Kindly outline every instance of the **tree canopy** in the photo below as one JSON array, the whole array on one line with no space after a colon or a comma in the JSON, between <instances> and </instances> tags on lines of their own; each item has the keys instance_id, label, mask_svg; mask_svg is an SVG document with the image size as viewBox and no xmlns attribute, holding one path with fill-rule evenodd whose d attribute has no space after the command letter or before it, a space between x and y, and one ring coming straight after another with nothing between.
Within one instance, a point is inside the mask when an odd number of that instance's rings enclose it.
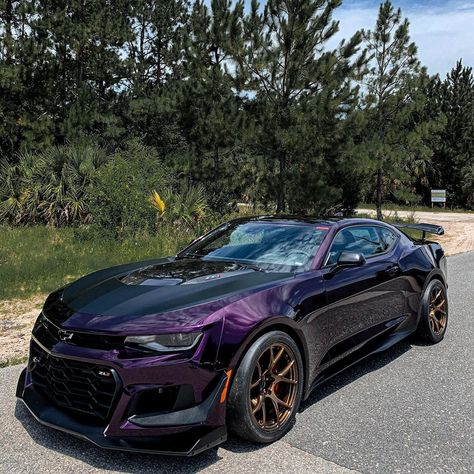
<instances>
[{"instance_id":1,"label":"tree canopy","mask_svg":"<svg viewBox=\"0 0 474 474\"><path fill-rule=\"evenodd\" d=\"M275 212L324 214L338 208L350 211L361 201L375 202L380 216L384 202L429 204L429 188L447 188L449 205L474 209L474 79L472 68L459 61L445 78L430 76L417 57L417 47L410 39L408 18L388 0L381 4L376 25L369 31L354 31L353 36L335 43L340 24L334 19L343 0L269 0L265 3L224 0L62 0L0 0L0 145L1 177L0 204L9 222L29 223L28 212L17 216L8 206L26 199L21 189L41 189L41 199L48 201L43 187L60 182L65 186L63 198L50 221L63 226L87 220L94 202L82 203L96 182L120 187L127 163L133 162L135 173L149 173L136 182L150 183L152 164L168 171L175 189L199 189L215 212L228 212L241 200ZM63 165L34 183L37 170L47 169L53 161ZM79 160L84 169L98 169L85 179L73 171ZM130 142L140 151L136 160L123 160L130 155ZM40 211L31 213L31 223L46 218ZM72 219L69 205L77 208Z\"/></svg>"}]
</instances>

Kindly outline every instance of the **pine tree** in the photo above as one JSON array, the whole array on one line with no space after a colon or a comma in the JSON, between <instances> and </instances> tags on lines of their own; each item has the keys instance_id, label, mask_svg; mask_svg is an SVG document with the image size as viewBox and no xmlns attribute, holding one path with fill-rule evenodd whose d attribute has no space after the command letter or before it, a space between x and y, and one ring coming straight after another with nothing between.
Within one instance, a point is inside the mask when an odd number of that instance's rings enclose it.
<instances>
[{"instance_id":1,"label":"pine tree","mask_svg":"<svg viewBox=\"0 0 474 474\"><path fill-rule=\"evenodd\" d=\"M390 1L386 1L380 6L378 19L374 31L363 32L372 66L364 84L366 90L365 103L368 120L366 150L372 161L375 178L375 198L378 218L382 219L382 205L385 193L390 192L392 197L403 200L412 199L411 190L412 181L410 176L416 161L428 162L432 154L427 139L438 127L437 121L425 119L422 113L426 103L426 98L423 91L429 78L418 60L416 45L410 41L408 20L402 18L401 9L395 10Z\"/></svg>"},{"instance_id":2,"label":"pine tree","mask_svg":"<svg viewBox=\"0 0 474 474\"><path fill-rule=\"evenodd\" d=\"M185 51L184 42L189 29L189 2L185 0L165 0L158 2L150 0L135 0L131 3L130 22L132 34L126 44L128 71L125 100L123 104L123 114L127 129L131 135L142 137L145 143L158 149L160 156L165 157L178 152L182 154L188 147L179 123L180 105L179 106L177 85L183 77L183 70L185 62Z\"/></svg>"},{"instance_id":3,"label":"pine tree","mask_svg":"<svg viewBox=\"0 0 474 474\"><path fill-rule=\"evenodd\" d=\"M462 61L458 61L456 65L443 81L438 79L433 86L429 98L430 108L445 117L446 127L439 136L434 151L433 162L437 172L432 187L446 188L449 205L474 208L474 77L472 68L463 66Z\"/></svg>"},{"instance_id":4,"label":"pine tree","mask_svg":"<svg viewBox=\"0 0 474 474\"><path fill-rule=\"evenodd\" d=\"M233 50L240 40L243 5L240 1L234 6L230 0L212 0L209 8L203 1L199 0L194 3L190 18L188 42L186 42L185 69L185 80L179 84L181 118L180 123L190 146L183 164L190 180L205 183L209 189L211 196L210 203L216 210L225 208L240 184L236 176L239 170L237 163L245 120L242 108L242 101L235 92L235 81L232 72Z\"/></svg>"},{"instance_id":5,"label":"pine tree","mask_svg":"<svg viewBox=\"0 0 474 474\"><path fill-rule=\"evenodd\" d=\"M253 139L255 155L259 158L262 193L275 201L277 212L285 212L289 203L292 211L321 211L343 198L342 183L330 183L331 168L342 158L344 145L350 137L340 137L341 123L351 115L357 102L358 88L353 86L353 80L359 78L365 63L365 55L358 52L362 34L358 33L347 42L343 41L337 49L329 50L326 43L338 32L338 23L331 18L342 0L269 0L261 14L259 4L254 0L245 21L244 41L238 54L239 70L246 82L245 86L255 101L257 128ZM335 140L336 135L343 141Z\"/></svg>"},{"instance_id":6,"label":"pine tree","mask_svg":"<svg viewBox=\"0 0 474 474\"><path fill-rule=\"evenodd\" d=\"M59 142L75 138L84 133L95 133L107 140L118 134L115 112L116 100L126 73L123 56L124 43L130 34L128 4L126 0L74 0L60 1L38 0L32 26L34 35L44 43L44 61L48 71L43 90L49 94L50 115L57 127L56 138Z\"/></svg>"},{"instance_id":7,"label":"pine tree","mask_svg":"<svg viewBox=\"0 0 474 474\"><path fill-rule=\"evenodd\" d=\"M32 20L35 12L33 1L26 0L22 1L4 0L0 2L0 155L10 161L16 159L16 153L20 148L33 149L41 148L52 142L52 121L45 112L45 93L40 80L43 73L43 57L44 53L41 42L36 39L31 29Z\"/></svg>"},{"instance_id":8,"label":"pine tree","mask_svg":"<svg viewBox=\"0 0 474 474\"><path fill-rule=\"evenodd\" d=\"M130 71L127 79L129 90L133 98L143 97L155 89L161 87L171 79L176 80L182 76L181 69L183 62L184 49L183 44L189 18L189 0L162 0L158 2L153 0L134 0L131 2L130 23L132 32L126 44L127 55Z\"/></svg>"}]
</instances>

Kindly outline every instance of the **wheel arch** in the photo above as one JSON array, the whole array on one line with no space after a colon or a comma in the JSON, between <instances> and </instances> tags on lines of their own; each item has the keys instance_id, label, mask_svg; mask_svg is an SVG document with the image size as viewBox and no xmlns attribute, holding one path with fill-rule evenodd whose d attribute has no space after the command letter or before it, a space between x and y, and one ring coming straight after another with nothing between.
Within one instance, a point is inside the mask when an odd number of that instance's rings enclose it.
<instances>
[{"instance_id":1,"label":"wheel arch","mask_svg":"<svg viewBox=\"0 0 474 474\"><path fill-rule=\"evenodd\" d=\"M309 366L309 351L305 336L298 324L294 320L287 317L274 317L266 320L251 331L249 335L245 339L231 361L230 366L235 373L247 351L257 339L266 334L273 331L280 331L285 333L293 339L299 350L303 364L303 400L307 398L308 394Z\"/></svg>"},{"instance_id":2,"label":"wheel arch","mask_svg":"<svg viewBox=\"0 0 474 474\"><path fill-rule=\"evenodd\" d=\"M423 305L422 304L423 297L428 286L433 280L437 280L441 282L444 286L447 291L447 287L448 288L445 276L441 270L436 268L430 272L426 278L421 291L420 296L417 318L417 327L420 323Z\"/></svg>"},{"instance_id":3,"label":"wheel arch","mask_svg":"<svg viewBox=\"0 0 474 474\"><path fill-rule=\"evenodd\" d=\"M429 274L425 280L423 287L422 292L423 293L431 282L431 281L436 280L435 279L440 281L444 285L446 289L448 288L447 283L445 276L441 270L437 268L433 270L429 273Z\"/></svg>"}]
</instances>

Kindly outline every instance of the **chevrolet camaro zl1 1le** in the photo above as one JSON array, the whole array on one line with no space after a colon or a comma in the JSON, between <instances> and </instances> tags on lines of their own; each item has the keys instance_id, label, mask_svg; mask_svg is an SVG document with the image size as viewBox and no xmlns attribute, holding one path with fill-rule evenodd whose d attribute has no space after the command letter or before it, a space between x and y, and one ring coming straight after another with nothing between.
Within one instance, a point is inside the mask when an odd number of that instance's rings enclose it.
<instances>
[{"instance_id":1,"label":"chevrolet camaro zl1 1le","mask_svg":"<svg viewBox=\"0 0 474 474\"><path fill-rule=\"evenodd\" d=\"M426 233L443 234L443 228L426 224L405 225L423 233L419 240L408 237L399 227L368 219L320 219L288 217L256 217L230 221L198 239L175 256L109 268L84 277L49 295L34 326L28 363L19 380L17 394L39 422L86 439L106 448L173 454L193 455L225 441L228 431L250 441L264 443L275 441L291 428L300 404L318 385L359 360L383 350L414 332L431 343L438 343L445 334L448 318L446 259L440 244L426 240Z\"/></svg>"}]
</instances>

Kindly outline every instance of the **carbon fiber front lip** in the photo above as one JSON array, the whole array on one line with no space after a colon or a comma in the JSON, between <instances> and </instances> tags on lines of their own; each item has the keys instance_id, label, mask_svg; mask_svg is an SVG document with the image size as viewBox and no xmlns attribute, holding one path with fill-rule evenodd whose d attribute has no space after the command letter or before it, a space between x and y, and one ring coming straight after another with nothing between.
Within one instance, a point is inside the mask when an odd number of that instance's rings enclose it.
<instances>
[{"instance_id":1,"label":"carbon fiber front lip","mask_svg":"<svg viewBox=\"0 0 474 474\"><path fill-rule=\"evenodd\" d=\"M24 404L36 420L44 425L72 435L90 442L101 448L125 451L130 451L164 455L181 456L192 456L225 442L227 438L227 431L226 426L208 427L202 425L191 427L189 431L182 433L178 436L170 435L158 437L105 437L103 427L87 425L81 423L63 411L54 406L40 393L31 385L25 387L26 369L24 369L20 376L17 388L17 396Z\"/></svg>"}]
</instances>

